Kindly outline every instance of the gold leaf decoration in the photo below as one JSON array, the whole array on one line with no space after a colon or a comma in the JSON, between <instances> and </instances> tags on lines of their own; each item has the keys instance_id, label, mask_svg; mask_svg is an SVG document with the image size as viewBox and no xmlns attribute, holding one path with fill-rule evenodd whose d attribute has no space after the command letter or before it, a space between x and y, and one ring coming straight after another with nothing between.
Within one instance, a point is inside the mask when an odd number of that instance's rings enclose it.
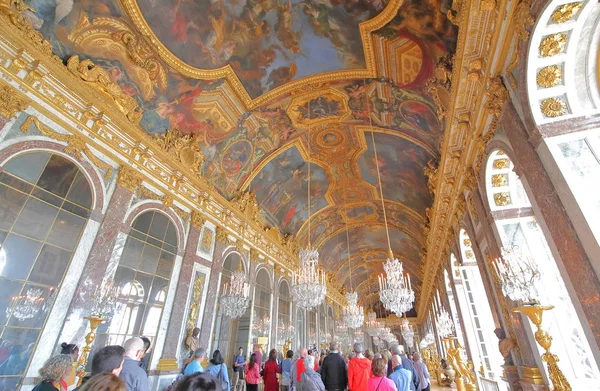
<instances>
[{"instance_id":1,"label":"gold leaf decoration","mask_svg":"<svg viewBox=\"0 0 600 391\"><path fill-rule=\"evenodd\" d=\"M499 193L496 193L493 195L495 204L497 206L505 206L511 204L511 200L510 195L508 192L503 192Z\"/></svg>"},{"instance_id":2,"label":"gold leaf decoration","mask_svg":"<svg viewBox=\"0 0 600 391\"><path fill-rule=\"evenodd\" d=\"M96 65L89 59L80 60L78 55L74 55L67 60L67 69L76 76L111 97L121 112L125 114L130 121L137 124L141 119L143 112L139 107L136 100L132 97L124 93L119 85L111 80L110 77L104 69Z\"/></svg>"},{"instance_id":3,"label":"gold leaf decoration","mask_svg":"<svg viewBox=\"0 0 600 391\"><path fill-rule=\"evenodd\" d=\"M575 3L570 3L559 6L553 13L551 17L552 21L556 23L564 23L570 20L577 15L583 6L583 2L573 2Z\"/></svg>"},{"instance_id":4,"label":"gold leaf decoration","mask_svg":"<svg viewBox=\"0 0 600 391\"><path fill-rule=\"evenodd\" d=\"M29 106L29 101L20 95L15 93L14 89L8 86L4 85L0 85L0 116L1 116L8 120L14 117L17 113L25 110Z\"/></svg>"},{"instance_id":5,"label":"gold leaf decoration","mask_svg":"<svg viewBox=\"0 0 600 391\"><path fill-rule=\"evenodd\" d=\"M493 161L492 166L493 164L493 169L499 170L501 169L505 169L509 167L509 159L508 159L502 158L504 159L497 159Z\"/></svg>"},{"instance_id":6,"label":"gold leaf decoration","mask_svg":"<svg viewBox=\"0 0 600 391\"><path fill-rule=\"evenodd\" d=\"M559 98L549 98L542 101L541 105L541 109L543 114L548 117L556 117L564 115L566 113L567 107L565 101Z\"/></svg>"},{"instance_id":7,"label":"gold leaf decoration","mask_svg":"<svg viewBox=\"0 0 600 391\"><path fill-rule=\"evenodd\" d=\"M544 57L548 57L553 56L563 51L566 45L568 39L566 34L562 33L558 33L549 35L542 39L540 44L539 49L540 54Z\"/></svg>"},{"instance_id":8,"label":"gold leaf decoration","mask_svg":"<svg viewBox=\"0 0 600 391\"><path fill-rule=\"evenodd\" d=\"M133 192L142 182L142 178L137 170L126 166L123 166L119 172L117 183L122 186Z\"/></svg>"},{"instance_id":9,"label":"gold leaf decoration","mask_svg":"<svg viewBox=\"0 0 600 391\"><path fill-rule=\"evenodd\" d=\"M260 207L256 199L255 194L249 191L247 191L238 195L232 202L244 215L245 219L249 220L249 221L262 226L260 219Z\"/></svg>"},{"instance_id":10,"label":"gold leaf decoration","mask_svg":"<svg viewBox=\"0 0 600 391\"><path fill-rule=\"evenodd\" d=\"M203 214L197 211L193 211L192 214L192 218L191 223L192 221L192 226L199 229L203 226L206 220Z\"/></svg>"},{"instance_id":11,"label":"gold leaf decoration","mask_svg":"<svg viewBox=\"0 0 600 391\"><path fill-rule=\"evenodd\" d=\"M506 174L493 174L491 178L492 187L500 187L508 185L508 175Z\"/></svg>"},{"instance_id":12,"label":"gold leaf decoration","mask_svg":"<svg viewBox=\"0 0 600 391\"><path fill-rule=\"evenodd\" d=\"M557 65L552 65L542 68L538 73L536 79L537 83L540 87L547 88L553 87L558 85L561 80L562 76L562 72L561 68Z\"/></svg>"},{"instance_id":13,"label":"gold leaf decoration","mask_svg":"<svg viewBox=\"0 0 600 391\"><path fill-rule=\"evenodd\" d=\"M201 170L205 160L205 156L200 150L198 144L198 140L196 136L184 134L177 128L170 128L166 133L155 135L153 139L163 151L175 156L182 164L199 176L201 175Z\"/></svg>"}]
</instances>

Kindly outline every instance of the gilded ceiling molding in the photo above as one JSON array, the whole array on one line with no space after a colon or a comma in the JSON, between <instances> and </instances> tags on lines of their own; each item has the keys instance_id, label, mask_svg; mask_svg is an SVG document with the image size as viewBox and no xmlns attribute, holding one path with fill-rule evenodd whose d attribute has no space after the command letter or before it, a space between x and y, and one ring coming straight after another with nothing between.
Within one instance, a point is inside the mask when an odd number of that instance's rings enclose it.
<instances>
[{"instance_id":1,"label":"gilded ceiling molding","mask_svg":"<svg viewBox=\"0 0 600 391\"><path fill-rule=\"evenodd\" d=\"M446 127L441 145L441 156L434 203L429 212L431 218L426 250L423 261L422 290L418 304L419 321L424 321L444 266L447 262L446 254L448 249L452 244L460 221L468 207L464 198L465 193L474 181L474 174L467 168L472 167L476 171L476 151L482 149L494 133L488 127L491 116L492 128L496 127L507 96L504 86L499 78L493 78L489 83L489 75L500 74L508 56L508 48L514 37L514 30L503 26L516 24L527 26L529 6L526 2L517 4L502 0L498 0L496 10L483 12L470 0L463 0L458 13L461 18L456 53L454 57L452 80L458 81L452 85L452 94L446 117ZM468 77L470 63L475 59L487 58L492 53L497 53L497 62L486 61L481 63L480 76L477 80ZM468 36L469 48L465 47ZM468 118L462 114L469 114Z\"/></svg>"},{"instance_id":2,"label":"gilded ceiling molding","mask_svg":"<svg viewBox=\"0 0 600 391\"><path fill-rule=\"evenodd\" d=\"M359 24L359 28L363 47L366 69L333 71L305 77L292 81L265 93L256 98L252 99L233 70L230 65L212 70L199 69L191 66L181 60L170 51L156 36L144 18L136 0L120 0L121 5L132 21L137 31L151 43L158 55L170 66L182 75L196 79L208 80L227 79L238 97L243 103L247 110L257 107L275 98L311 84L319 84L338 80L377 77L377 67L373 42L371 33L383 27L395 17L403 2L402 0L391 0L382 12L370 20L364 21Z\"/></svg>"},{"instance_id":3,"label":"gilded ceiling molding","mask_svg":"<svg viewBox=\"0 0 600 391\"><path fill-rule=\"evenodd\" d=\"M531 4L530 0L521 0L516 7L514 19L515 23L514 30L516 39L511 60L506 69L506 73L510 80L511 88L517 88L516 81L512 73L513 70L517 67L519 59L519 55L522 49L522 42L529 40L530 35L528 29L536 22L531 14Z\"/></svg>"},{"instance_id":4,"label":"gilded ceiling molding","mask_svg":"<svg viewBox=\"0 0 600 391\"><path fill-rule=\"evenodd\" d=\"M127 166L124 166L120 169L117 180L117 183L130 191L135 192L142 182L142 177L138 171Z\"/></svg>"},{"instance_id":5,"label":"gilded ceiling molding","mask_svg":"<svg viewBox=\"0 0 600 391\"><path fill-rule=\"evenodd\" d=\"M198 229L201 229L204 225L206 221L206 219L203 214L197 211L193 211L191 216L191 220L192 226Z\"/></svg>"},{"instance_id":6,"label":"gilded ceiling molding","mask_svg":"<svg viewBox=\"0 0 600 391\"><path fill-rule=\"evenodd\" d=\"M178 128L171 128L165 133L152 136L147 136L158 145L158 147L171 156L174 156L181 163L192 171L198 176L201 176L201 170L205 160L205 156L198 146L199 141L197 136L184 134Z\"/></svg>"},{"instance_id":7,"label":"gilded ceiling molding","mask_svg":"<svg viewBox=\"0 0 600 391\"><path fill-rule=\"evenodd\" d=\"M100 72L95 72L93 65L71 60L71 71L52 53L50 44L42 39L41 35L24 21L21 14L26 7L21 0L0 0L0 57L4 59L0 66L0 76L16 88L14 94L31 100L31 106L53 122L85 141L88 146L114 162L135 172L148 184L164 193L162 201L168 204L176 201L185 208L203 213L208 220L220 225L234 237L239 237L238 228L244 216L202 178L194 175L193 171L158 147L147 135L140 126L132 121L140 111L133 111L119 91L114 91ZM290 247L269 240L262 226L250 223L248 247L253 247L274 263L292 271L296 264L296 254L290 251ZM121 174L119 183L136 188L140 185L128 183ZM341 296L333 296L336 301Z\"/></svg>"},{"instance_id":8,"label":"gilded ceiling molding","mask_svg":"<svg viewBox=\"0 0 600 391\"><path fill-rule=\"evenodd\" d=\"M14 94L14 89L8 86L3 83L0 83L0 116L1 116L8 120L12 119L17 113L25 110L29 105L30 101L18 95Z\"/></svg>"}]
</instances>

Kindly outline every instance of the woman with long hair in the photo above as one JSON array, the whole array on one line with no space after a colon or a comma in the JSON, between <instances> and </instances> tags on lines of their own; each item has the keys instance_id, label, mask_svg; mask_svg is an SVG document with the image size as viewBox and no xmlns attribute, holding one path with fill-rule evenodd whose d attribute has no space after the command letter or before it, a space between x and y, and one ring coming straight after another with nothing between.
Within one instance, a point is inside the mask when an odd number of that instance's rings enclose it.
<instances>
[{"instance_id":1,"label":"woman with long hair","mask_svg":"<svg viewBox=\"0 0 600 391\"><path fill-rule=\"evenodd\" d=\"M263 372L264 384L264 391L279 391L279 385L277 377L277 373L283 373L277 362L277 349L272 349L269 354L268 359L264 366Z\"/></svg>"},{"instance_id":2,"label":"woman with long hair","mask_svg":"<svg viewBox=\"0 0 600 391\"><path fill-rule=\"evenodd\" d=\"M245 368L245 375L246 387L247 391L257 391L259 382L261 377L259 368L259 364L257 361L257 355L253 353L251 356L249 361Z\"/></svg>"},{"instance_id":3,"label":"woman with long hair","mask_svg":"<svg viewBox=\"0 0 600 391\"><path fill-rule=\"evenodd\" d=\"M220 381L222 390L230 390L230 383L227 368L220 350L215 350L209 364L206 368L205 371L209 373Z\"/></svg>"},{"instance_id":4,"label":"woman with long hair","mask_svg":"<svg viewBox=\"0 0 600 391\"><path fill-rule=\"evenodd\" d=\"M44 365L39 371L40 376L42 381L32 389L35 391L67 391L67 387L65 383L64 379L69 377L73 369L71 356L60 354L49 358Z\"/></svg>"}]
</instances>

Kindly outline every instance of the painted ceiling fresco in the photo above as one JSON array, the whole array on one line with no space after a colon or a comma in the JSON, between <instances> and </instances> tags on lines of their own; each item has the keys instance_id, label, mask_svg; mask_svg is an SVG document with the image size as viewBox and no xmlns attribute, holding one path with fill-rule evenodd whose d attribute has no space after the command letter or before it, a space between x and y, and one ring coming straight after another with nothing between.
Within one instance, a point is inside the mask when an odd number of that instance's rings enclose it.
<instances>
[{"instance_id":1,"label":"painted ceiling fresco","mask_svg":"<svg viewBox=\"0 0 600 391\"><path fill-rule=\"evenodd\" d=\"M358 24L377 15L385 6L384 1L350 0L251 0L244 1L139 0L138 4L149 27L166 47L181 60L192 67L202 69L217 69L229 64L251 97L255 97L295 79L326 72L365 67L365 59Z\"/></svg>"},{"instance_id":2,"label":"painted ceiling fresco","mask_svg":"<svg viewBox=\"0 0 600 391\"><path fill-rule=\"evenodd\" d=\"M387 254L383 216L376 169L380 168L385 209L395 255L403 259L417 286L426 210L432 202L422 167L439 157L439 143L444 123L436 116L436 105L426 86L441 60L449 58L455 50L457 29L446 17L449 7L447 0L248 0L244 1L140 0L30 0L27 20L51 42L55 53L64 60L76 54L104 68L113 82L137 101L143 113L140 125L150 135L162 134L173 128L186 135L193 135L206 159L200 174L226 198L231 199L246 189L256 194L266 225L297 236L302 245L307 245L309 208L311 242L320 249L324 266L346 285L350 283L344 227L350 226L353 285L366 295L376 288L373 283ZM311 202L308 206L308 162L311 162Z\"/></svg>"}]
</instances>

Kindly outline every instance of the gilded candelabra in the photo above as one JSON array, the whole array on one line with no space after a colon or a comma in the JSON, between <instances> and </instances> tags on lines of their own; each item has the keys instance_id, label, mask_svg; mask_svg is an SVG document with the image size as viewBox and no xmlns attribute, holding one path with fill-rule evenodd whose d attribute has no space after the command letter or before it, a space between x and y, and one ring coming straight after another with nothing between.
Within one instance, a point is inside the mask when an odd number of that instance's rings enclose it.
<instances>
[{"instance_id":1,"label":"gilded candelabra","mask_svg":"<svg viewBox=\"0 0 600 391\"><path fill-rule=\"evenodd\" d=\"M85 368L86 368L88 362L89 354L92 348L92 345L96 337L96 330L100 324L106 320L100 315L93 315L83 319L89 320L90 324L90 332L85 336L86 346L82 350L81 354L77 363L77 367L76 374L78 377L78 387L81 385L83 378L86 374Z\"/></svg>"},{"instance_id":2,"label":"gilded candelabra","mask_svg":"<svg viewBox=\"0 0 600 391\"><path fill-rule=\"evenodd\" d=\"M555 391L571 391L572 389L569 383L558 365L559 358L554 354L550 353L550 349L552 342L552 338L549 333L541 329L543 312L553 309L555 306L543 306L538 304L518 307L513 309L514 312L519 312L525 314L536 327L535 338L538 343L546 352L540 357L547 363L548 367L549 376Z\"/></svg>"},{"instance_id":3,"label":"gilded candelabra","mask_svg":"<svg viewBox=\"0 0 600 391\"><path fill-rule=\"evenodd\" d=\"M455 379L456 386L458 391L477 391L477 382L472 370L464 360L461 353L463 348L458 342L457 337L447 337L442 340L445 344L449 363L456 372Z\"/></svg>"}]
</instances>

